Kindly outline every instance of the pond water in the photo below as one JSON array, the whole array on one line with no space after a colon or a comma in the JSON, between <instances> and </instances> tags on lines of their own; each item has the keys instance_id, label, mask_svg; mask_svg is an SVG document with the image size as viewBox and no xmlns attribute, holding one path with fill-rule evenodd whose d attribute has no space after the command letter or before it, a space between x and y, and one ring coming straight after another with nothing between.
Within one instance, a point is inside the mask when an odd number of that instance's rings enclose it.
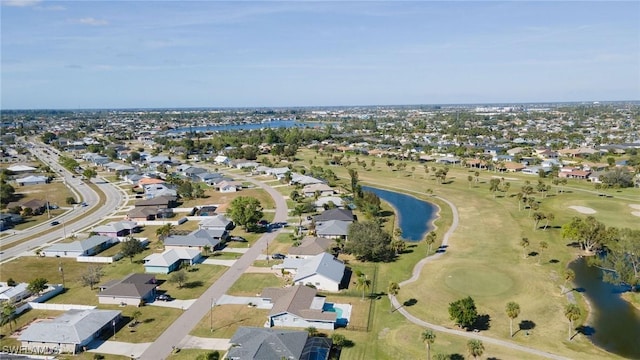
<instances>
[{"instance_id":1,"label":"pond water","mask_svg":"<svg viewBox=\"0 0 640 360\"><path fill-rule=\"evenodd\" d=\"M583 292L591 307L590 323L586 324L586 332L591 333L590 337L594 344L608 351L630 359L640 359L640 311L621 298L620 294L628 289L628 287L617 286L603 281L602 277L603 273L601 269L594 267L589 267L585 258L580 258L570 263L569 267L576 273L575 282L577 291Z\"/></svg>"},{"instance_id":2,"label":"pond water","mask_svg":"<svg viewBox=\"0 0 640 360\"><path fill-rule=\"evenodd\" d=\"M373 192L383 200L388 202L395 208L399 226L402 231L402 237L407 240L412 241L419 241L423 239L427 231L432 230L432 222L435 218L438 210L436 206L428 202L421 200L409 195L362 185L362 190Z\"/></svg>"}]
</instances>

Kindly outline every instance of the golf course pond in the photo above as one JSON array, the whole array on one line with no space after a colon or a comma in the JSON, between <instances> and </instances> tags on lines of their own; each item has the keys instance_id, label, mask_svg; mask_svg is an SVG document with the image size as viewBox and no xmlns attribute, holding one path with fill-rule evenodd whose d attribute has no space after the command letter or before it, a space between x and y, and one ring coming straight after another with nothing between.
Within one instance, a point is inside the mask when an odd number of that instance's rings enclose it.
<instances>
[{"instance_id":1,"label":"golf course pond","mask_svg":"<svg viewBox=\"0 0 640 360\"><path fill-rule=\"evenodd\" d=\"M631 359L640 359L640 311L621 298L620 294L628 290L628 287L619 286L603 281L603 271L596 267L589 267L585 258L580 258L570 263L569 267L575 272L575 281L576 291L581 293L585 296L591 307L591 313L587 323L580 330L586 335L590 337L594 344L612 353Z\"/></svg>"},{"instance_id":2,"label":"golf course pond","mask_svg":"<svg viewBox=\"0 0 640 360\"><path fill-rule=\"evenodd\" d=\"M418 241L423 240L426 233L432 229L432 223L436 216L438 211L437 206L409 195L367 186L362 186L362 190L372 192L381 199L387 202L395 209L399 227L402 231L402 238L409 241Z\"/></svg>"}]
</instances>

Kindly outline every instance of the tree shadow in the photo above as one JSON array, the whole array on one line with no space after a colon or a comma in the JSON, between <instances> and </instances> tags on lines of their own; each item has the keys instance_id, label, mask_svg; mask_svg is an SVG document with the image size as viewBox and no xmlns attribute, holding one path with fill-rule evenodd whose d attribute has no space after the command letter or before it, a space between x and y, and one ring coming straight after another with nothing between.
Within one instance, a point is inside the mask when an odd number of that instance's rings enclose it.
<instances>
[{"instance_id":1,"label":"tree shadow","mask_svg":"<svg viewBox=\"0 0 640 360\"><path fill-rule=\"evenodd\" d=\"M384 210L380 212L379 211L379 215L382 217L388 217L394 215L394 213L392 211Z\"/></svg>"},{"instance_id":2,"label":"tree shadow","mask_svg":"<svg viewBox=\"0 0 640 360\"><path fill-rule=\"evenodd\" d=\"M156 320L153 318L146 318L148 319L144 319L142 322L142 323L147 324L154 322Z\"/></svg>"},{"instance_id":3,"label":"tree shadow","mask_svg":"<svg viewBox=\"0 0 640 360\"><path fill-rule=\"evenodd\" d=\"M529 252L528 255L530 257L534 257L539 255L539 253L535 251L531 251L533 252Z\"/></svg>"},{"instance_id":4,"label":"tree shadow","mask_svg":"<svg viewBox=\"0 0 640 360\"><path fill-rule=\"evenodd\" d=\"M184 288L188 288L189 289L203 286L203 282L201 281L191 281L193 282L189 282L185 283L182 287Z\"/></svg>"},{"instance_id":5,"label":"tree shadow","mask_svg":"<svg viewBox=\"0 0 640 360\"><path fill-rule=\"evenodd\" d=\"M519 330L525 331L534 329L536 326L535 322L534 322L530 320L523 320L518 324Z\"/></svg>"},{"instance_id":6,"label":"tree shadow","mask_svg":"<svg viewBox=\"0 0 640 360\"><path fill-rule=\"evenodd\" d=\"M412 298L403 302L403 306L406 307L414 306L418 302L417 299Z\"/></svg>"},{"instance_id":7,"label":"tree shadow","mask_svg":"<svg viewBox=\"0 0 640 360\"><path fill-rule=\"evenodd\" d=\"M566 245L567 247L580 248L581 246L579 242L571 242Z\"/></svg>"},{"instance_id":8,"label":"tree shadow","mask_svg":"<svg viewBox=\"0 0 640 360\"><path fill-rule=\"evenodd\" d=\"M456 353L454 354L450 354L449 356L449 360L465 360L465 357L463 355Z\"/></svg>"},{"instance_id":9,"label":"tree shadow","mask_svg":"<svg viewBox=\"0 0 640 360\"><path fill-rule=\"evenodd\" d=\"M470 328L471 329L481 331L485 331L489 329L490 327L490 322L491 320L490 315L486 314L480 314Z\"/></svg>"},{"instance_id":10,"label":"tree shadow","mask_svg":"<svg viewBox=\"0 0 640 360\"><path fill-rule=\"evenodd\" d=\"M586 336L590 336L594 334L595 334L596 330L592 327L587 325L581 325L576 328L577 332Z\"/></svg>"},{"instance_id":11,"label":"tree shadow","mask_svg":"<svg viewBox=\"0 0 640 360\"><path fill-rule=\"evenodd\" d=\"M550 258L549 263L556 264L554 263L559 263L559 260L555 259L551 259Z\"/></svg>"}]
</instances>

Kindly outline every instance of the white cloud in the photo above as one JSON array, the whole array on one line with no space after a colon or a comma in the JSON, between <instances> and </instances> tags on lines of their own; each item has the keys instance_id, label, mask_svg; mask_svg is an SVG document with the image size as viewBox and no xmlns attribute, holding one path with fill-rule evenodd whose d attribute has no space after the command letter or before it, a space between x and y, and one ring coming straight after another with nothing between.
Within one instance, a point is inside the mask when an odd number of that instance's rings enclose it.
<instances>
[{"instance_id":1,"label":"white cloud","mask_svg":"<svg viewBox=\"0 0 640 360\"><path fill-rule=\"evenodd\" d=\"M93 26L103 26L108 24L108 21L91 17L86 17L88 18L82 18L77 21L81 24Z\"/></svg>"},{"instance_id":2,"label":"white cloud","mask_svg":"<svg viewBox=\"0 0 640 360\"><path fill-rule=\"evenodd\" d=\"M42 1L40 0L2 0L2 5L4 6L19 7L28 7L33 6L40 3Z\"/></svg>"}]
</instances>

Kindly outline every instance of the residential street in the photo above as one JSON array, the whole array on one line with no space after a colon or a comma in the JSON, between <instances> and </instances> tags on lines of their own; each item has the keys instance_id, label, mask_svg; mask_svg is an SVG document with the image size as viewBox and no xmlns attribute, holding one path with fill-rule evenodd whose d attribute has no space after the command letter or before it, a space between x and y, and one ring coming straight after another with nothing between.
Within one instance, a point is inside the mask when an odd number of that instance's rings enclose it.
<instances>
[{"instance_id":1,"label":"residential street","mask_svg":"<svg viewBox=\"0 0 640 360\"><path fill-rule=\"evenodd\" d=\"M253 263L266 248L268 242L273 240L283 228L266 233L240 258L208 289L204 293L191 307L160 335L152 345L141 355L140 359L157 360L166 358L172 351L174 346L177 347L196 325L209 311L213 300L221 298L228 290ZM278 191L260 182L250 178L243 179L250 182L266 190L275 201L276 207L274 222L282 222L287 221L288 211L285 199Z\"/></svg>"}]
</instances>

